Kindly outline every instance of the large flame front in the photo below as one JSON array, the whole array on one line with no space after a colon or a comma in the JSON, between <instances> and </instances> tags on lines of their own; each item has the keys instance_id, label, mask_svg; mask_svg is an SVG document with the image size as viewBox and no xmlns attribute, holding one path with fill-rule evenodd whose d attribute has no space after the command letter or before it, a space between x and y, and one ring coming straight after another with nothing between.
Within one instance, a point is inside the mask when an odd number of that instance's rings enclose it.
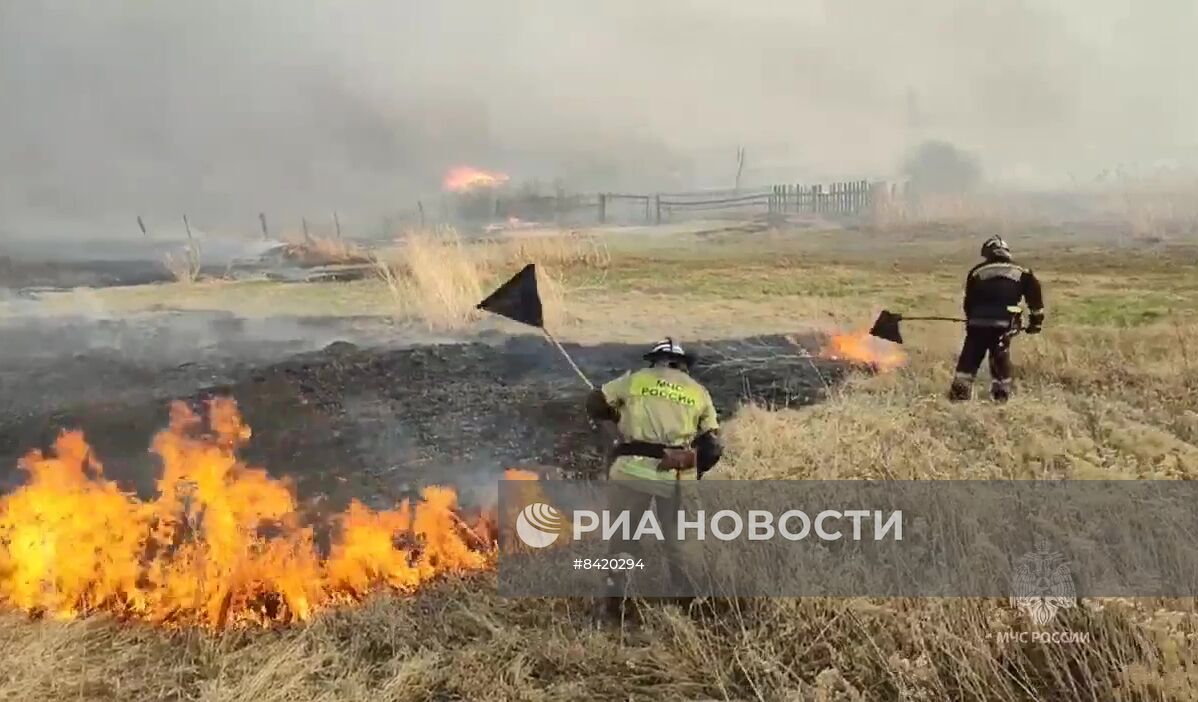
<instances>
[{"instance_id":1,"label":"large flame front","mask_svg":"<svg viewBox=\"0 0 1198 702\"><path fill-rule=\"evenodd\" d=\"M866 331L831 334L820 352L820 357L853 362L868 365L880 372L893 370L904 365L907 360L907 356L898 345L872 336Z\"/></svg>"},{"instance_id":2,"label":"large flame front","mask_svg":"<svg viewBox=\"0 0 1198 702\"><path fill-rule=\"evenodd\" d=\"M443 181L443 188L452 192L465 192L480 188L493 188L506 183L509 179L508 175L497 172L489 172L468 166L459 166L450 169Z\"/></svg>"},{"instance_id":3,"label":"large flame front","mask_svg":"<svg viewBox=\"0 0 1198 702\"><path fill-rule=\"evenodd\" d=\"M211 401L207 423L181 402L172 407L169 427L156 436L151 447L164 464L156 498L144 502L107 479L80 431L63 432L49 456L34 450L20 462L30 478L23 486L0 499L0 606L66 618L102 611L122 618L172 625L197 625L218 629L229 626L306 620L323 607L357 600L384 587L407 593L440 574L477 571L493 564L494 515L475 515L469 527L459 512L456 490L445 487L427 487L418 501L402 501L395 510L375 511L356 501L336 521L337 530L324 558L316 547L312 527L301 523L291 487L242 461L236 452L251 436L231 398ZM509 471L505 478L536 477L521 471Z\"/></svg>"}]
</instances>

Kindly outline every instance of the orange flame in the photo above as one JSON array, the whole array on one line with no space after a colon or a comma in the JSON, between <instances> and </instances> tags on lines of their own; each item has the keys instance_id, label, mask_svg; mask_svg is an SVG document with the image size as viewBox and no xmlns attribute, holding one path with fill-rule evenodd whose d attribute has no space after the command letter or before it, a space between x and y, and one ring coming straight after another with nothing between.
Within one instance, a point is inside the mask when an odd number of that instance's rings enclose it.
<instances>
[{"instance_id":1,"label":"orange flame","mask_svg":"<svg viewBox=\"0 0 1198 702\"><path fill-rule=\"evenodd\" d=\"M312 527L301 523L291 486L242 461L236 452L251 436L231 398L211 401L206 423L181 402L172 406L169 426L155 437L152 448L164 464L156 498L144 502L107 479L80 431L63 432L49 455L33 450L20 463L29 476L25 485L0 498L0 606L63 618L74 618L97 612L169 626L196 625L213 629L306 620L322 608L358 600L381 588L408 593L441 574L479 571L493 565L494 515L478 515L472 528L460 514L454 488L426 487L418 501L403 501L393 510L375 511L355 501L336 520L337 530L326 558L318 554ZM512 471L504 477L535 480L537 475Z\"/></svg>"},{"instance_id":2,"label":"orange flame","mask_svg":"<svg viewBox=\"0 0 1198 702\"><path fill-rule=\"evenodd\" d=\"M509 179L508 175L497 172L489 172L468 166L458 166L450 169L443 180L443 188L452 192L465 192L480 188L493 188L506 183Z\"/></svg>"},{"instance_id":3,"label":"orange flame","mask_svg":"<svg viewBox=\"0 0 1198 702\"><path fill-rule=\"evenodd\" d=\"M904 365L907 360L906 354L898 345L872 336L866 331L835 333L830 336L818 355L823 358L847 361L868 365L880 372L891 371Z\"/></svg>"}]
</instances>

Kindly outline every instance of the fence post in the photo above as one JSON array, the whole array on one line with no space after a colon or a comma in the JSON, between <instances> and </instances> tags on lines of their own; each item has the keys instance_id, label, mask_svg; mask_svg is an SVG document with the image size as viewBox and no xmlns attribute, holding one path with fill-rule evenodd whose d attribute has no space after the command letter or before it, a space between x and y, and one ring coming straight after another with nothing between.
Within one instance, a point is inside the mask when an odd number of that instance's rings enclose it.
<instances>
[{"instance_id":1,"label":"fence post","mask_svg":"<svg viewBox=\"0 0 1198 702\"><path fill-rule=\"evenodd\" d=\"M654 196L655 201L656 213L656 224L661 224L662 220L661 197L659 193Z\"/></svg>"},{"instance_id":2,"label":"fence post","mask_svg":"<svg viewBox=\"0 0 1198 702\"><path fill-rule=\"evenodd\" d=\"M606 217L607 193L599 193L598 198L598 219L599 223L606 223Z\"/></svg>"}]
</instances>

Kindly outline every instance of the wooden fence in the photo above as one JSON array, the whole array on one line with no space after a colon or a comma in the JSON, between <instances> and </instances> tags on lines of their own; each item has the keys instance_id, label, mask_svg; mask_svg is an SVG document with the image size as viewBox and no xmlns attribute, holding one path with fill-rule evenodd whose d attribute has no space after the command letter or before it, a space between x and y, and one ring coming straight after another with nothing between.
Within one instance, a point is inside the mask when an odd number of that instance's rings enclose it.
<instances>
[{"instance_id":1,"label":"wooden fence","mask_svg":"<svg viewBox=\"0 0 1198 702\"><path fill-rule=\"evenodd\" d=\"M834 215L855 215L865 212L871 207L875 185L865 180L811 185L791 184L775 185L765 189L711 191L680 193L660 193L652 195L639 195L619 193L599 193L597 221L603 223L608 221L614 205L622 205L626 220L631 212L643 213L643 221L659 224L676 216L697 213L754 214L758 213L775 214L807 213Z\"/></svg>"},{"instance_id":2,"label":"wooden fence","mask_svg":"<svg viewBox=\"0 0 1198 702\"><path fill-rule=\"evenodd\" d=\"M773 187L770 208L771 213L807 212L825 214L858 214L868 210L871 206L874 187L866 180L846 182L837 182L826 185L778 185Z\"/></svg>"},{"instance_id":3,"label":"wooden fence","mask_svg":"<svg viewBox=\"0 0 1198 702\"><path fill-rule=\"evenodd\" d=\"M568 193L561 190L552 195L508 193L486 190L463 194L445 194L430 203L418 202L415 210L394 213L383 221L381 235L386 238L405 229L448 223L474 223L514 221L553 222L565 226L585 226L592 223L630 223L657 224L701 217L732 218L810 213L830 217L852 217L868 212L881 184L863 180L812 185L784 184L755 188L643 194L622 192Z\"/></svg>"}]
</instances>

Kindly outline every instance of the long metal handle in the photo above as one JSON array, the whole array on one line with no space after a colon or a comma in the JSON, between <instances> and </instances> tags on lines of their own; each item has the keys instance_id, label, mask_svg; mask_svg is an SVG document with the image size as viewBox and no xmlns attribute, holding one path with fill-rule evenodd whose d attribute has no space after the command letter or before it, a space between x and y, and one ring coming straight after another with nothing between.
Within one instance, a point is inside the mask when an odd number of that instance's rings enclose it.
<instances>
[{"instance_id":1,"label":"long metal handle","mask_svg":"<svg viewBox=\"0 0 1198 702\"><path fill-rule=\"evenodd\" d=\"M546 338L553 344L566 360L574 371L583 382L587 384L588 388L594 389L594 385L587 377L564 348L553 336L548 330L543 327L541 329Z\"/></svg>"},{"instance_id":2,"label":"long metal handle","mask_svg":"<svg viewBox=\"0 0 1198 702\"><path fill-rule=\"evenodd\" d=\"M901 316L900 321L909 321L913 320L918 321L943 321L964 322L968 321L963 318L934 316Z\"/></svg>"}]
</instances>

